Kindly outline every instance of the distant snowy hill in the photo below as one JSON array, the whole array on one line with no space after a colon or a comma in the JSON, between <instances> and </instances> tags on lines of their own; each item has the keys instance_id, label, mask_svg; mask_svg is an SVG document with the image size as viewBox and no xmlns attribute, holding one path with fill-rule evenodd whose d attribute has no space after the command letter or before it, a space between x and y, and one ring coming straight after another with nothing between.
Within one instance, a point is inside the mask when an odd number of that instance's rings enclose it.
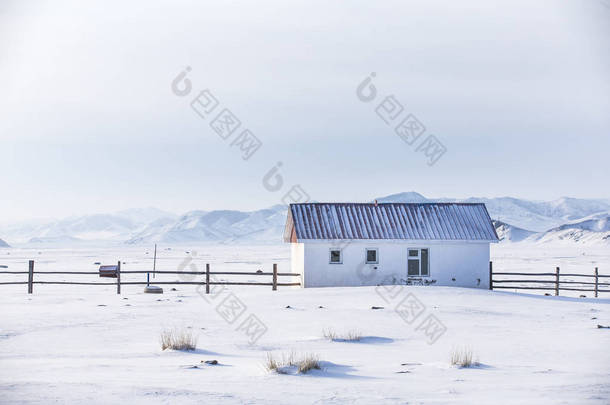
<instances>
[{"instance_id":1,"label":"distant snowy hill","mask_svg":"<svg viewBox=\"0 0 610 405\"><path fill-rule=\"evenodd\" d=\"M597 232L610 232L610 212L604 212L602 213L594 214L576 221L570 222L562 225L556 228L557 230L576 229L580 229Z\"/></svg>"},{"instance_id":2,"label":"distant snowy hill","mask_svg":"<svg viewBox=\"0 0 610 405\"><path fill-rule=\"evenodd\" d=\"M286 206L277 205L267 209L249 212L221 210L207 212L203 211L193 211L186 214L173 221L158 221L148 226L126 242L132 244L138 243L157 242L177 243L182 242L216 241L237 240L281 242L281 238L286 218Z\"/></svg>"},{"instance_id":3,"label":"distant snowy hill","mask_svg":"<svg viewBox=\"0 0 610 405\"><path fill-rule=\"evenodd\" d=\"M145 225L149 224L154 221L162 219L174 219L178 217L177 215L152 207L146 208L134 208L121 211L115 213L114 216L124 218L137 225Z\"/></svg>"},{"instance_id":4,"label":"distant snowy hill","mask_svg":"<svg viewBox=\"0 0 610 405\"><path fill-rule=\"evenodd\" d=\"M82 242L103 241L124 241L131 237L135 231L142 229L151 223L162 218L173 219L176 215L152 208L126 210L111 214L97 214L71 217L53 221L41 221L22 224L13 224L0 227L5 237L15 243L64 245Z\"/></svg>"},{"instance_id":5,"label":"distant snowy hill","mask_svg":"<svg viewBox=\"0 0 610 405\"><path fill-rule=\"evenodd\" d=\"M492 220L493 224L495 228L500 241L504 241L517 242L522 241L531 236L537 233L532 231L527 230L496 220Z\"/></svg>"},{"instance_id":6,"label":"distant snowy hill","mask_svg":"<svg viewBox=\"0 0 610 405\"><path fill-rule=\"evenodd\" d=\"M10 247L4 240L0 239L0 248L3 248Z\"/></svg>"},{"instance_id":7,"label":"distant snowy hill","mask_svg":"<svg viewBox=\"0 0 610 405\"><path fill-rule=\"evenodd\" d=\"M14 245L35 246L59 246L92 245L104 243L123 244L180 243L218 242L227 243L240 242L281 243L286 216L286 206L276 205L270 208L253 211L221 210L207 211L191 211L180 216L153 208L133 209L107 214L86 215L51 221L34 221L0 226L0 234ZM502 242L514 242L527 241L544 243L552 241L567 241L577 243L610 243L608 224L610 202L606 200L577 199L564 197L553 201L532 201L509 197L493 198L469 198L465 199L443 198L430 199L416 192L406 192L377 198L377 202L481 202L485 203Z\"/></svg>"},{"instance_id":8,"label":"distant snowy hill","mask_svg":"<svg viewBox=\"0 0 610 405\"><path fill-rule=\"evenodd\" d=\"M606 212L593 215L580 220L567 223L536 235L532 239L538 242L546 243L559 241L589 244L610 243L610 212Z\"/></svg>"},{"instance_id":9,"label":"distant snowy hill","mask_svg":"<svg viewBox=\"0 0 610 405\"><path fill-rule=\"evenodd\" d=\"M481 198L473 197L465 199L441 198L429 199L416 192L408 192L388 196L376 199L380 202L478 202L485 203L491 217L508 224L533 231L540 232L559 226L567 222L580 219L590 215L610 211L610 201L597 199L580 199L564 197L551 201L533 201L509 197L491 198Z\"/></svg>"},{"instance_id":10,"label":"distant snowy hill","mask_svg":"<svg viewBox=\"0 0 610 405\"><path fill-rule=\"evenodd\" d=\"M377 198L378 203L393 203L391 202L397 203L401 202L402 203L421 203L434 202L435 200L427 198L416 192L412 191L410 192L406 192L395 194L390 195L383 197Z\"/></svg>"},{"instance_id":11,"label":"distant snowy hill","mask_svg":"<svg viewBox=\"0 0 610 405\"><path fill-rule=\"evenodd\" d=\"M28 240L27 244L31 246L67 246L85 243L87 241L69 236L50 236L48 237L35 237Z\"/></svg>"}]
</instances>

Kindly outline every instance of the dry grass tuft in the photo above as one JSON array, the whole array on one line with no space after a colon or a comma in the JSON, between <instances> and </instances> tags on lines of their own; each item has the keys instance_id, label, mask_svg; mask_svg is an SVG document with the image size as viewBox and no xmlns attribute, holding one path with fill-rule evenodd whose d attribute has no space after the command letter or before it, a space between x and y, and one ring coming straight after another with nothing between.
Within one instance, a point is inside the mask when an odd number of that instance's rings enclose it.
<instances>
[{"instance_id":1,"label":"dry grass tuft","mask_svg":"<svg viewBox=\"0 0 610 405\"><path fill-rule=\"evenodd\" d=\"M473 353L472 349L467 347L461 348L454 348L451 355L451 365L458 366L462 368L466 368L476 366L479 364L477 360L473 360Z\"/></svg>"},{"instance_id":2,"label":"dry grass tuft","mask_svg":"<svg viewBox=\"0 0 610 405\"><path fill-rule=\"evenodd\" d=\"M331 329L323 329L323 337L327 339L333 341L337 339L337 334Z\"/></svg>"},{"instance_id":3,"label":"dry grass tuft","mask_svg":"<svg viewBox=\"0 0 610 405\"><path fill-rule=\"evenodd\" d=\"M303 374L308 372L313 369L320 370L321 368L319 359L317 355L311 354L306 354L298 363L298 372Z\"/></svg>"},{"instance_id":4,"label":"dry grass tuft","mask_svg":"<svg viewBox=\"0 0 610 405\"><path fill-rule=\"evenodd\" d=\"M317 355L311 354L306 354L299 358L298 359L294 352L287 354L282 354L281 359L276 358L272 353L268 353L264 365L266 370L270 372L275 372L279 374L288 374L288 367L295 367L298 373L304 374L313 369L321 369L320 362Z\"/></svg>"},{"instance_id":5,"label":"dry grass tuft","mask_svg":"<svg viewBox=\"0 0 610 405\"><path fill-rule=\"evenodd\" d=\"M186 329L166 329L161 332L160 339L161 346L162 350L170 349L175 350L195 350L197 342L197 339L190 330Z\"/></svg>"},{"instance_id":6,"label":"dry grass tuft","mask_svg":"<svg viewBox=\"0 0 610 405\"><path fill-rule=\"evenodd\" d=\"M323 336L327 339L333 341L346 342L361 341L362 335L359 331L355 330L351 330L343 334L338 334L331 329L324 329L323 332Z\"/></svg>"},{"instance_id":7,"label":"dry grass tuft","mask_svg":"<svg viewBox=\"0 0 610 405\"><path fill-rule=\"evenodd\" d=\"M274 371L277 372L280 367L280 366L279 362L275 359L271 353L267 353L267 356L264 365L265 369L270 372Z\"/></svg>"},{"instance_id":8,"label":"dry grass tuft","mask_svg":"<svg viewBox=\"0 0 610 405\"><path fill-rule=\"evenodd\" d=\"M351 330L344 335L343 339L346 341L360 341L362 337L362 335L359 331L355 330Z\"/></svg>"}]
</instances>

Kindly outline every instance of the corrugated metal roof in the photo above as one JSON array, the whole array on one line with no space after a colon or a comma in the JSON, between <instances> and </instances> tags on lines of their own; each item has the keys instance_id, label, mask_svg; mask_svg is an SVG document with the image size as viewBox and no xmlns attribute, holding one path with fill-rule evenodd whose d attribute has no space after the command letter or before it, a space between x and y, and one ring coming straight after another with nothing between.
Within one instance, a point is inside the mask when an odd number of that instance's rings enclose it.
<instances>
[{"instance_id":1,"label":"corrugated metal roof","mask_svg":"<svg viewBox=\"0 0 610 405\"><path fill-rule=\"evenodd\" d=\"M456 240L497 241L498 238L486 208L483 203L308 203L290 205L285 232L285 240L290 241L294 231L297 240L320 239L401 239L426 240Z\"/></svg>"}]
</instances>

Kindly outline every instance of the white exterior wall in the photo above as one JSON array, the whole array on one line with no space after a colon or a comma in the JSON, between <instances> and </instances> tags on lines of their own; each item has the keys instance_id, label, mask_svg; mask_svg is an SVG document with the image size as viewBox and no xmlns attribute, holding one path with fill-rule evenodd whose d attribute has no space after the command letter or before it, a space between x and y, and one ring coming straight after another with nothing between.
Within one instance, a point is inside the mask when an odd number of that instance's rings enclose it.
<instances>
[{"instance_id":1,"label":"white exterior wall","mask_svg":"<svg viewBox=\"0 0 610 405\"><path fill-rule=\"evenodd\" d=\"M429 276L421 278L429 281L436 280L435 285L488 288L489 284L489 242L418 241L390 240L364 240L337 242L319 240L292 244L292 271L303 274L303 287L351 286L374 285L386 283L394 277L398 284L407 280L407 260L408 248L429 248ZM343 264L329 264L329 250L341 245ZM378 264L365 264L365 248L378 248Z\"/></svg>"},{"instance_id":2,"label":"white exterior wall","mask_svg":"<svg viewBox=\"0 0 610 405\"><path fill-rule=\"evenodd\" d=\"M303 280L304 268L304 243L291 243L291 273L296 273L301 274L301 277L291 277L291 282L300 282L304 288Z\"/></svg>"}]
</instances>

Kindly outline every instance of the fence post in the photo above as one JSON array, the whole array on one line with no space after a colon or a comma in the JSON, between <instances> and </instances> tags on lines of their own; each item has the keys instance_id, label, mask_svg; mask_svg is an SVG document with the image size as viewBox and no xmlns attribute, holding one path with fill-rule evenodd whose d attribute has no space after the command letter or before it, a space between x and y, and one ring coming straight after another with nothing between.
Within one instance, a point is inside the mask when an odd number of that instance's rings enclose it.
<instances>
[{"instance_id":1,"label":"fence post","mask_svg":"<svg viewBox=\"0 0 610 405\"><path fill-rule=\"evenodd\" d=\"M206 294L209 294L210 288L210 267L209 263L206 263Z\"/></svg>"},{"instance_id":2,"label":"fence post","mask_svg":"<svg viewBox=\"0 0 610 405\"><path fill-rule=\"evenodd\" d=\"M595 296L597 299L598 295L598 269L596 266L595 271Z\"/></svg>"},{"instance_id":3,"label":"fence post","mask_svg":"<svg viewBox=\"0 0 610 405\"><path fill-rule=\"evenodd\" d=\"M491 260L489 263L489 290L493 290L493 278L492 280L493 272L493 265Z\"/></svg>"},{"instance_id":4,"label":"fence post","mask_svg":"<svg viewBox=\"0 0 610 405\"><path fill-rule=\"evenodd\" d=\"M277 264L274 263L273 266L273 275L272 290L275 291L277 290Z\"/></svg>"},{"instance_id":5,"label":"fence post","mask_svg":"<svg viewBox=\"0 0 610 405\"><path fill-rule=\"evenodd\" d=\"M559 284L560 272L560 268L558 267L556 267L556 272L555 289L555 296L559 296Z\"/></svg>"},{"instance_id":6,"label":"fence post","mask_svg":"<svg viewBox=\"0 0 610 405\"><path fill-rule=\"evenodd\" d=\"M33 281L34 265L34 261L32 260L29 261L28 281L28 294L32 294L33 292Z\"/></svg>"},{"instance_id":7,"label":"fence post","mask_svg":"<svg viewBox=\"0 0 610 405\"><path fill-rule=\"evenodd\" d=\"M116 276L117 274L117 294L121 294L121 274L120 272L121 268L121 264L120 259L118 262Z\"/></svg>"}]
</instances>

